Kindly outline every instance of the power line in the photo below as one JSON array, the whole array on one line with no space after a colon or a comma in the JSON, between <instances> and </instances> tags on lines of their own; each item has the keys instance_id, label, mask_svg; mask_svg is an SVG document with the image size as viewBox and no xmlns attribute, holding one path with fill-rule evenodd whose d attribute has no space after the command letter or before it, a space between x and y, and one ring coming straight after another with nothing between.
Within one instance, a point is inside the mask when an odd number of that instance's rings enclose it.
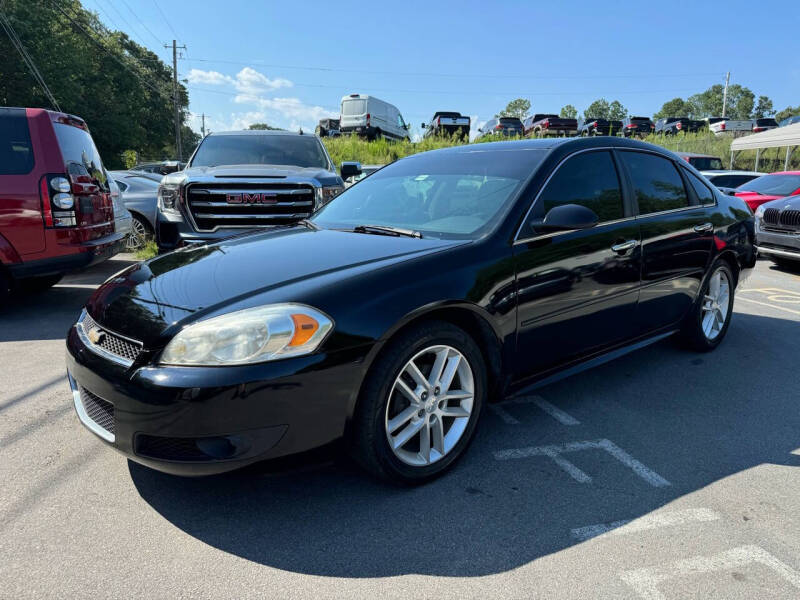
<instances>
[{"instance_id":1,"label":"power line","mask_svg":"<svg viewBox=\"0 0 800 600\"><path fill-rule=\"evenodd\" d=\"M120 17L122 21L127 27L131 34L137 38L143 45L146 45L142 37L138 34L127 20L117 8L111 0L107 3L109 4L116 14ZM99 6L99 0L95 0L98 2ZM118 30L122 30L119 27Z\"/></svg>"},{"instance_id":2,"label":"power line","mask_svg":"<svg viewBox=\"0 0 800 600\"><path fill-rule=\"evenodd\" d=\"M33 77L39 84L55 109L60 112L62 112L55 98L38 69L34 61L25 48L4 11L0 10L0 24L6 32L12 44L17 50L28 67Z\"/></svg>"},{"instance_id":3,"label":"power line","mask_svg":"<svg viewBox=\"0 0 800 600\"><path fill-rule=\"evenodd\" d=\"M176 39L180 39L180 38L175 31L170 21L166 16L156 0L152 0L161 16L166 23L173 35Z\"/></svg>"},{"instance_id":4,"label":"power line","mask_svg":"<svg viewBox=\"0 0 800 600\"><path fill-rule=\"evenodd\" d=\"M128 10L142 26L152 37L152 38L156 40L156 43L160 45L162 42L149 28L139 16L136 12L132 10L132 9L126 0L122 0L123 4L125 5Z\"/></svg>"},{"instance_id":5,"label":"power line","mask_svg":"<svg viewBox=\"0 0 800 600\"><path fill-rule=\"evenodd\" d=\"M463 73L405 72L391 71L348 69L335 67L315 66L283 65L266 63L259 61L240 61L224 59L194 58L185 60L193 62L228 64L297 70L321 71L326 72L343 72L365 74L400 76L419 76L491 79L523 79L571 80L610 79L656 79L718 76L718 72L710 72L687 74L659 74L650 76L642 73L626 75L609 74L605 75L575 75L565 76L549 75L514 75Z\"/></svg>"}]
</instances>

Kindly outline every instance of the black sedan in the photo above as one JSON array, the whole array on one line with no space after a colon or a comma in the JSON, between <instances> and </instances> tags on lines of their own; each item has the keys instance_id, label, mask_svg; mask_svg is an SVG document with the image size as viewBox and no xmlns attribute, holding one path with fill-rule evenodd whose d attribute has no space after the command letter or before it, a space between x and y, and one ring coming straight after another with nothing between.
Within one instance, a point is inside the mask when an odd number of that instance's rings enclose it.
<instances>
[{"instance_id":1,"label":"black sedan","mask_svg":"<svg viewBox=\"0 0 800 600\"><path fill-rule=\"evenodd\" d=\"M466 451L486 403L590 366L677 332L694 350L711 351L723 340L731 320L734 289L755 263L753 217L743 201L712 189L687 162L661 148L623 138L577 138L468 145L406 157L360 181L304 222L179 250L131 267L103 284L90 300L66 339L68 375L78 416L89 429L134 461L174 474L210 474L317 447L342 438L356 460L372 473L400 483L419 483L441 474Z\"/></svg>"}]
</instances>

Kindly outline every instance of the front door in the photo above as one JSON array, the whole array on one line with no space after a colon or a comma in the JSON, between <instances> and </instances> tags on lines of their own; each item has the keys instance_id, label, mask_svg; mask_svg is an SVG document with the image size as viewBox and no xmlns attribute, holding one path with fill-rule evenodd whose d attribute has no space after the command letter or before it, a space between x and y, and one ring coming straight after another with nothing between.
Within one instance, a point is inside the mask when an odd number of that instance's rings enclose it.
<instances>
[{"instance_id":1,"label":"front door","mask_svg":"<svg viewBox=\"0 0 800 600\"><path fill-rule=\"evenodd\" d=\"M517 280L518 317L517 374L521 377L529 376L626 340L635 334L634 320L640 280L640 247L639 226L623 199L622 189L614 156L610 150L578 152L562 162L537 198L514 246L514 256ZM537 232L536 225L551 208L565 204L578 204L594 210L600 221L594 228L551 233Z\"/></svg>"}]
</instances>

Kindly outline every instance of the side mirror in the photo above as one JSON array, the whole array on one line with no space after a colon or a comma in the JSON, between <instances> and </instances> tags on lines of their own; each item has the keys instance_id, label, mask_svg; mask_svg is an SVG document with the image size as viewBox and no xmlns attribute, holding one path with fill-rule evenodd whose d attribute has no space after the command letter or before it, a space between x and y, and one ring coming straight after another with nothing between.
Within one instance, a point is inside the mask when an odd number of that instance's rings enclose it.
<instances>
[{"instance_id":1,"label":"side mirror","mask_svg":"<svg viewBox=\"0 0 800 600\"><path fill-rule=\"evenodd\" d=\"M340 175L343 180L360 175L362 173L361 164L358 162L351 162L342 162L340 168Z\"/></svg>"},{"instance_id":2,"label":"side mirror","mask_svg":"<svg viewBox=\"0 0 800 600\"><path fill-rule=\"evenodd\" d=\"M555 231L561 230L588 229L594 227L599 221L599 217L595 212L588 208L580 205L572 204L567 204L552 208L545 216L541 223L536 225L536 229Z\"/></svg>"}]
</instances>

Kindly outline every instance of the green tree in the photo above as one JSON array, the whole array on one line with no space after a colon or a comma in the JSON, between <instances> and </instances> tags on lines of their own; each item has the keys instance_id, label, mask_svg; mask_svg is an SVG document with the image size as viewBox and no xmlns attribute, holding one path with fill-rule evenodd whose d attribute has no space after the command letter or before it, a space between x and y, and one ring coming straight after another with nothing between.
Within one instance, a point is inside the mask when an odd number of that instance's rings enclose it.
<instances>
[{"instance_id":1,"label":"green tree","mask_svg":"<svg viewBox=\"0 0 800 600\"><path fill-rule=\"evenodd\" d=\"M684 100L680 98L674 98L668 101L663 104L661 109L653 115L654 120L664 117L683 117L688 115L691 111L691 106Z\"/></svg>"},{"instance_id":2,"label":"green tree","mask_svg":"<svg viewBox=\"0 0 800 600\"><path fill-rule=\"evenodd\" d=\"M578 111L573 105L569 104L561 108L560 113L560 118L566 118L575 119L578 115Z\"/></svg>"},{"instance_id":3,"label":"green tree","mask_svg":"<svg viewBox=\"0 0 800 600\"><path fill-rule=\"evenodd\" d=\"M610 102L608 116L609 120L615 120L620 121L624 119L628 116L628 110L617 100Z\"/></svg>"},{"instance_id":4,"label":"green tree","mask_svg":"<svg viewBox=\"0 0 800 600\"><path fill-rule=\"evenodd\" d=\"M773 116L776 112L773 107L773 103L769 97L762 95L758 97L758 101L753 113L753 118L761 118Z\"/></svg>"},{"instance_id":5,"label":"green tree","mask_svg":"<svg viewBox=\"0 0 800 600\"><path fill-rule=\"evenodd\" d=\"M800 115L800 104L796 107L788 106L784 109L780 111L775 114L775 119L779 122L785 119L796 115Z\"/></svg>"},{"instance_id":6,"label":"green tree","mask_svg":"<svg viewBox=\"0 0 800 600\"><path fill-rule=\"evenodd\" d=\"M531 103L528 99L518 98L509 102L505 108L499 113L495 115L495 118L506 117L515 117L521 120L526 118L529 114Z\"/></svg>"},{"instance_id":7,"label":"green tree","mask_svg":"<svg viewBox=\"0 0 800 600\"><path fill-rule=\"evenodd\" d=\"M605 119L609 118L610 105L603 97L591 103L584 111L584 119L587 120L600 118Z\"/></svg>"},{"instance_id":8,"label":"green tree","mask_svg":"<svg viewBox=\"0 0 800 600\"><path fill-rule=\"evenodd\" d=\"M247 128L250 130L281 130L281 128L271 126L266 123L253 123Z\"/></svg>"}]
</instances>

